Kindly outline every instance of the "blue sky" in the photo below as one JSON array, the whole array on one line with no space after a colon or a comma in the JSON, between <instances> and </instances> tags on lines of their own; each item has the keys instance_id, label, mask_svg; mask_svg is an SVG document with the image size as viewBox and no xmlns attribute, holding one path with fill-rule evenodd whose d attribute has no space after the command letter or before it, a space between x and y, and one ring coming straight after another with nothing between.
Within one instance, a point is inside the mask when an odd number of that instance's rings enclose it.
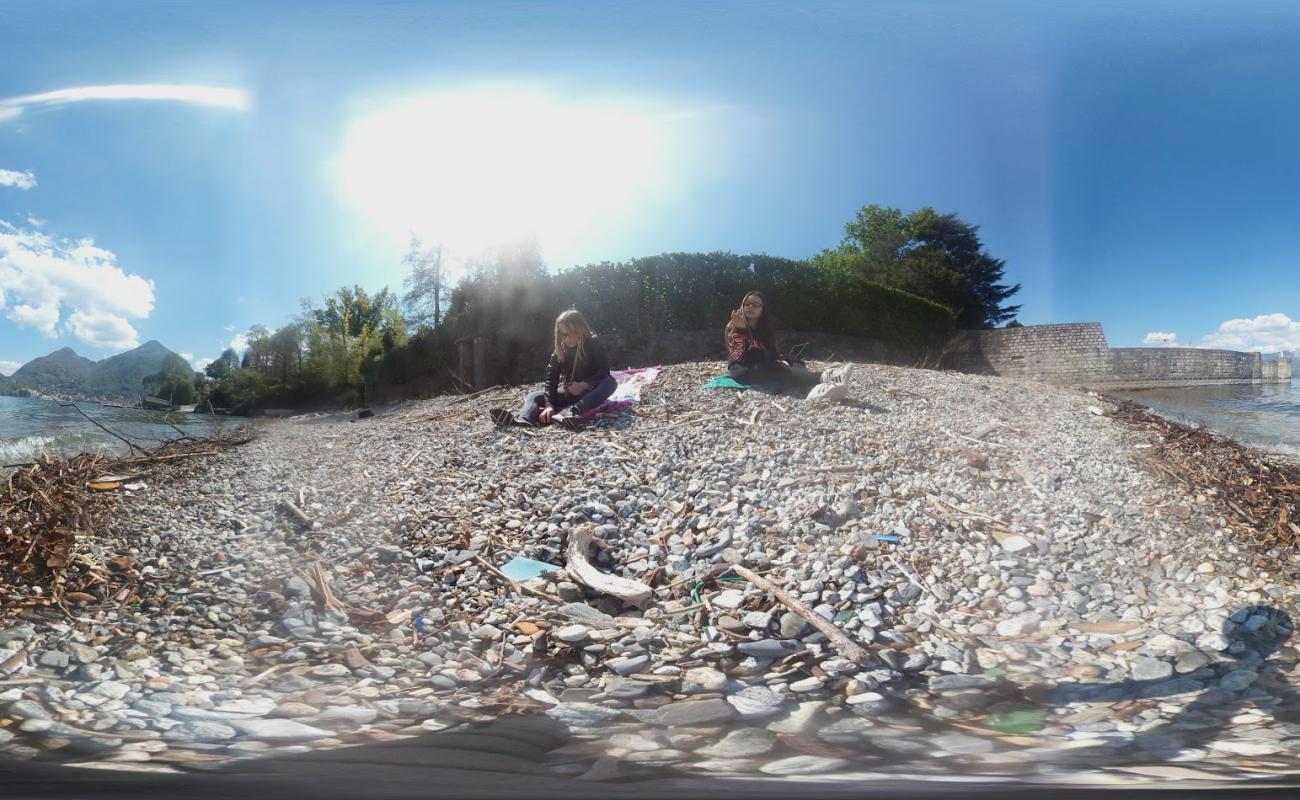
<instances>
[{"instance_id":1,"label":"blue sky","mask_svg":"<svg viewBox=\"0 0 1300 800\"><path fill-rule=\"evenodd\" d=\"M214 356L254 322L276 327L297 313L300 297L316 298L343 284L399 287L409 232L445 242L453 262L470 256L495 234L534 230L551 269L677 250L759 252L802 258L839 242L843 224L865 203L955 212L975 225L1021 291L1022 323L1101 321L1112 345L1180 344L1268 350L1300 348L1300 286L1290 262L1300 248L1299 57L1300 9L1289 3L977 3L294 3L0 2L0 359L0 373L64 345L97 359L153 338L197 361Z\"/></svg>"}]
</instances>

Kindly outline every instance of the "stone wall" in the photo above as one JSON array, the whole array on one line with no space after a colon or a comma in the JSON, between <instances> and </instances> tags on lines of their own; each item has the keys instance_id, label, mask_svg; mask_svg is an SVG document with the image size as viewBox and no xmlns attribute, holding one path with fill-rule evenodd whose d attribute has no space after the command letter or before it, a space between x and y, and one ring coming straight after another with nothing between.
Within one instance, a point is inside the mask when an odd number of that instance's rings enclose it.
<instances>
[{"instance_id":1,"label":"stone wall","mask_svg":"<svg viewBox=\"0 0 1300 800\"><path fill-rule=\"evenodd\" d=\"M1110 367L1108 345L1100 323L1071 323L976 331L965 331L960 333L949 362L957 371L997 375L1062 384L1074 384L1081 381L1101 378L1109 373Z\"/></svg>"},{"instance_id":2,"label":"stone wall","mask_svg":"<svg viewBox=\"0 0 1300 800\"><path fill-rule=\"evenodd\" d=\"M1094 384L1098 386L1121 385L1130 387L1145 386L1178 385L1193 383L1247 383L1263 381L1261 354L1231 351L1190 348L1112 348L1110 352L1111 373Z\"/></svg>"},{"instance_id":3,"label":"stone wall","mask_svg":"<svg viewBox=\"0 0 1300 800\"><path fill-rule=\"evenodd\" d=\"M1134 388L1172 385L1290 381L1292 364L1288 358L1264 362L1259 354L1191 348L1109 348L1100 322L1045 325L962 332L944 349L811 332L788 331L778 334L778 344L786 351L809 360L825 361L846 360L926 367L941 366L963 372L998 375L1061 385L1100 388ZM529 384L540 380L549 347L544 341L511 346L486 335L460 341L460 376L477 389L498 384ZM711 329L661 332L650 339L625 341L613 336L601 337L614 368L660 365L697 361L717 361L720 372L726 368L722 329Z\"/></svg>"},{"instance_id":4,"label":"stone wall","mask_svg":"<svg viewBox=\"0 0 1300 800\"><path fill-rule=\"evenodd\" d=\"M1282 382L1289 381L1292 377L1292 363L1290 358L1284 355L1278 359L1262 362L1262 376L1265 381L1278 382Z\"/></svg>"},{"instance_id":5,"label":"stone wall","mask_svg":"<svg viewBox=\"0 0 1300 800\"><path fill-rule=\"evenodd\" d=\"M999 375L1056 384L1102 388L1134 388L1176 385L1286 381L1291 379L1290 358L1264 362L1260 354L1193 348L1109 348L1100 323L1076 323L961 332L945 364L959 371Z\"/></svg>"}]
</instances>

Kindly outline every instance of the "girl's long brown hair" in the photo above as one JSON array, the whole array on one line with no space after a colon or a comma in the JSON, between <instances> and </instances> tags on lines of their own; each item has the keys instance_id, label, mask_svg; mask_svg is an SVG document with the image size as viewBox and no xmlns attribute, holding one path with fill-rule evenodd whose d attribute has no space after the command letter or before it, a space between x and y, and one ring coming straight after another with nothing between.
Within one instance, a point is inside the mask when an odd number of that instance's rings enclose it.
<instances>
[{"instance_id":1,"label":"girl's long brown hair","mask_svg":"<svg viewBox=\"0 0 1300 800\"><path fill-rule=\"evenodd\" d=\"M557 362L571 368L571 375L576 374L578 364L586 359L586 343L594 339L595 335L585 318L577 309L570 309L563 312L556 318L554 330L554 353ZM563 324L580 332L581 336L570 363L560 339L560 327Z\"/></svg>"},{"instance_id":2,"label":"girl's long brown hair","mask_svg":"<svg viewBox=\"0 0 1300 800\"><path fill-rule=\"evenodd\" d=\"M762 293L757 291L750 291L743 297L740 306L742 310L745 301L752 297L759 299L763 307L757 323L750 329L752 334L772 353L776 353L775 330L769 314L768 301ZM724 330L724 342L728 339L733 330L729 320Z\"/></svg>"}]
</instances>

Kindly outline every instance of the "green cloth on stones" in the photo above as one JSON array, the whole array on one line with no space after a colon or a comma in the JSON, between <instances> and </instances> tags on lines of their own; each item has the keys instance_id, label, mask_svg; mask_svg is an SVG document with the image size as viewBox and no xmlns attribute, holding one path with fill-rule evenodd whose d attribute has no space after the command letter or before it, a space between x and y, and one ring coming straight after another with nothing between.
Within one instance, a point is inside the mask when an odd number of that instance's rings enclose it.
<instances>
[{"instance_id":1,"label":"green cloth on stones","mask_svg":"<svg viewBox=\"0 0 1300 800\"><path fill-rule=\"evenodd\" d=\"M775 386L763 384L745 384L737 381L728 375L723 375L714 377L702 386L703 389L716 389L725 388L741 390L753 389L770 393L780 393L781 389Z\"/></svg>"}]
</instances>

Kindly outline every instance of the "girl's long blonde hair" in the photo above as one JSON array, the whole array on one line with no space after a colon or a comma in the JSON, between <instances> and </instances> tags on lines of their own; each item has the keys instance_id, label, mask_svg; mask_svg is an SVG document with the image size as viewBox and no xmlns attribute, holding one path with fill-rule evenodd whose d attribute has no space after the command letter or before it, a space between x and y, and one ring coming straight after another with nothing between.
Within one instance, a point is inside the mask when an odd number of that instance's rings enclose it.
<instances>
[{"instance_id":1,"label":"girl's long blonde hair","mask_svg":"<svg viewBox=\"0 0 1300 800\"><path fill-rule=\"evenodd\" d=\"M554 352L557 362L570 366L575 374L578 363L586 359L586 343L594 339L595 335L585 318L577 309L570 309L563 312L556 318L554 330ZM571 364L567 359L565 349L560 340L560 325L565 325L579 332L581 337L575 349Z\"/></svg>"}]
</instances>

